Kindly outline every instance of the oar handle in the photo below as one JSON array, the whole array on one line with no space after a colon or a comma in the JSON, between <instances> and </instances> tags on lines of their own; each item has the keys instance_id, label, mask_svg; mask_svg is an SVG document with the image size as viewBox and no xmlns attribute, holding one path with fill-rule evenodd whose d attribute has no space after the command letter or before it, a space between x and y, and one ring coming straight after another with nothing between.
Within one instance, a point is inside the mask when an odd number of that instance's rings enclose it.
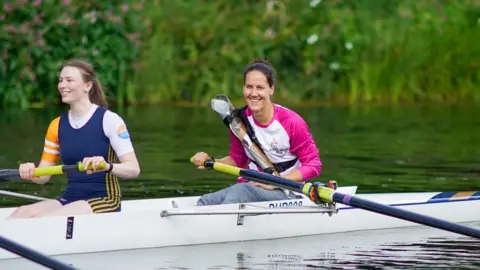
<instances>
[{"instance_id":1,"label":"oar handle","mask_svg":"<svg viewBox=\"0 0 480 270\"><path fill-rule=\"evenodd\" d=\"M211 158L209 158L205 160L200 164L208 169L213 169L221 171L227 174L229 174L235 176L241 176L240 174L241 170L240 168L225 164L216 162ZM192 164L193 162L193 156L190 160Z\"/></svg>"},{"instance_id":2,"label":"oar handle","mask_svg":"<svg viewBox=\"0 0 480 270\"><path fill-rule=\"evenodd\" d=\"M209 159L204 160L201 165L209 169L213 169L213 167L215 163L212 158L207 158ZM191 156L190 161L193 165L194 161L194 158L192 157Z\"/></svg>"},{"instance_id":3,"label":"oar handle","mask_svg":"<svg viewBox=\"0 0 480 270\"><path fill-rule=\"evenodd\" d=\"M50 166L39 168L34 169L34 176L37 177L51 175L59 175L63 174L67 172L78 171L85 171L85 169L82 162L78 162L74 165L62 165ZM106 165L107 164L103 161L99 164L98 169L104 169ZM93 169L92 164L90 164L88 168L89 170Z\"/></svg>"},{"instance_id":4,"label":"oar handle","mask_svg":"<svg viewBox=\"0 0 480 270\"><path fill-rule=\"evenodd\" d=\"M34 177L38 177L51 175L51 176L55 175L59 175L71 172L80 171L85 171L85 169L82 162L78 162L73 165L62 165L48 166L40 168L35 168L33 174ZM21 180L20 174L18 169L8 169L4 170L0 170L0 182L5 181L16 181ZM106 163L107 162L103 161L99 164L98 169L102 170L106 168ZM91 163L88 169L93 169Z\"/></svg>"}]
</instances>

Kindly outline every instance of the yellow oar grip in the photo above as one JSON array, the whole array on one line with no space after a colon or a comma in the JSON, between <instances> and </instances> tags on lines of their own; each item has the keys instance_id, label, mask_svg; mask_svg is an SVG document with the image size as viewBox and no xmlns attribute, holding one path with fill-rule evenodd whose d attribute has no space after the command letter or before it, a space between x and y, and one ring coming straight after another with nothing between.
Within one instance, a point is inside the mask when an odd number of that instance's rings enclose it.
<instances>
[{"instance_id":1,"label":"yellow oar grip","mask_svg":"<svg viewBox=\"0 0 480 270\"><path fill-rule=\"evenodd\" d=\"M63 165L58 165L54 166L51 166L39 168L34 169L34 173L33 173L35 177L45 176L50 175L59 175L63 174Z\"/></svg>"},{"instance_id":2,"label":"yellow oar grip","mask_svg":"<svg viewBox=\"0 0 480 270\"><path fill-rule=\"evenodd\" d=\"M240 176L241 169L240 168L225 164L221 163L215 162L213 166L213 169L224 173L236 176Z\"/></svg>"},{"instance_id":3,"label":"yellow oar grip","mask_svg":"<svg viewBox=\"0 0 480 270\"><path fill-rule=\"evenodd\" d=\"M78 171L85 171L84 166L83 168L83 163L78 161L77 166ZM105 162L101 162L98 166L98 167L96 168L101 170L105 168L106 164ZM93 169L92 164L89 164L89 165L88 169L91 170Z\"/></svg>"},{"instance_id":4,"label":"yellow oar grip","mask_svg":"<svg viewBox=\"0 0 480 270\"><path fill-rule=\"evenodd\" d=\"M59 175L64 174L64 170L67 169L75 169L79 171L86 171L83 167L83 163L82 162L78 162L77 164L73 166L69 165L63 165L49 166L40 168L36 168L34 171L34 176L37 177L51 175ZM101 170L105 168L106 164L105 162L101 162L97 168ZM90 164L88 169L93 169L92 164Z\"/></svg>"},{"instance_id":5,"label":"yellow oar grip","mask_svg":"<svg viewBox=\"0 0 480 270\"><path fill-rule=\"evenodd\" d=\"M213 162L213 169L217 171L232 175L236 176L240 176L241 169L240 168L225 164L217 162ZM191 163L193 163L193 157L191 157L190 160ZM205 160L204 163L208 161L210 160Z\"/></svg>"}]
</instances>

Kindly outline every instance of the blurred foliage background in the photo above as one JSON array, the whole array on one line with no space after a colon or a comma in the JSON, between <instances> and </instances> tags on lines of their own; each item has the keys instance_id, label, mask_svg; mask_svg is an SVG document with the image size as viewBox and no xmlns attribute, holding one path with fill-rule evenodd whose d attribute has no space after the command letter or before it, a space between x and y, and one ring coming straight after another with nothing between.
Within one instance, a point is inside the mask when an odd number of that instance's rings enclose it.
<instances>
[{"instance_id":1,"label":"blurred foliage background","mask_svg":"<svg viewBox=\"0 0 480 270\"><path fill-rule=\"evenodd\" d=\"M206 1L200 0L113 0L109 1L31 0L4 0L0 16L0 108L19 108L54 106L60 104L56 88L61 64L70 58L83 58L95 64L99 78L106 87L111 101L116 105L155 104L163 102L190 103L207 103L214 94L223 93L234 99L241 97L243 67L256 57L265 57L275 65L278 75L277 100L299 103L333 103L352 104L368 102L376 103L434 102L451 103L479 101L480 55L480 0L406 0L402 1L380 0L288 0L281 1L225 0Z\"/></svg>"}]
</instances>

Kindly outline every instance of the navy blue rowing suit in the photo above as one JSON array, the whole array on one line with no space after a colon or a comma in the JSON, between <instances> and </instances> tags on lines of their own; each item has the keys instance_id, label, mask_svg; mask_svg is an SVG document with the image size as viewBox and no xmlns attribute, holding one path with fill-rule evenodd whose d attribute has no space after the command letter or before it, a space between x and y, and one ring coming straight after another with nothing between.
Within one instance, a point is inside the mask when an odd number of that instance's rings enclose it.
<instances>
[{"instance_id":1,"label":"navy blue rowing suit","mask_svg":"<svg viewBox=\"0 0 480 270\"><path fill-rule=\"evenodd\" d=\"M63 113L58 119L58 140L60 151L60 156L64 164L75 164L86 157L103 156L106 161L111 162L119 162L108 138L105 134L103 126L103 119L106 109L102 107L98 107L92 116L84 126L78 129L73 129L69 122L68 112ZM121 211L121 194L118 179L116 176L110 173L98 172L88 175L84 172L74 172L68 174L68 185L63 195L57 199L63 205L80 200L84 200L89 203L94 213L117 212Z\"/></svg>"}]
</instances>

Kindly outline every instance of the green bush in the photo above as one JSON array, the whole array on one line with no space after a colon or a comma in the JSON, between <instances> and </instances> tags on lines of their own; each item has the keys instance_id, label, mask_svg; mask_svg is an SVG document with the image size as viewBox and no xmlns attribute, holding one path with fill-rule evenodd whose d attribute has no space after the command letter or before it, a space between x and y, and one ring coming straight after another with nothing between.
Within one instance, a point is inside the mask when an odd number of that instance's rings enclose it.
<instances>
[{"instance_id":1,"label":"green bush","mask_svg":"<svg viewBox=\"0 0 480 270\"><path fill-rule=\"evenodd\" d=\"M384 0L338 0L232 1L228 0L198 1L177 0L173 1L150 1L146 15L152 20L153 32L145 44L139 70L135 77L136 95L142 100L151 102L188 100L198 102L207 102L215 93L225 93L233 97L241 96L242 68L255 57L266 57L276 66L279 77L278 98L296 101L393 102L426 100L439 102L465 100L480 100L479 85L480 45L480 6L478 1L459 0L455 1L415 0L398 1Z\"/></svg>"},{"instance_id":2,"label":"green bush","mask_svg":"<svg viewBox=\"0 0 480 270\"><path fill-rule=\"evenodd\" d=\"M92 62L96 67L98 75L110 95L114 96L116 103L123 103L128 97L128 82L133 74L135 61L139 54L141 36L145 28L139 16L142 7L141 3L129 7L129 1L94 1L90 0L76 1L64 0L60 1L48 0L25 0L21 1L5 0L0 15L0 43L2 44L0 62L0 107L17 107L40 106L58 103L57 83L61 65L70 58L81 58Z\"/></svg>"}]
</instances>

